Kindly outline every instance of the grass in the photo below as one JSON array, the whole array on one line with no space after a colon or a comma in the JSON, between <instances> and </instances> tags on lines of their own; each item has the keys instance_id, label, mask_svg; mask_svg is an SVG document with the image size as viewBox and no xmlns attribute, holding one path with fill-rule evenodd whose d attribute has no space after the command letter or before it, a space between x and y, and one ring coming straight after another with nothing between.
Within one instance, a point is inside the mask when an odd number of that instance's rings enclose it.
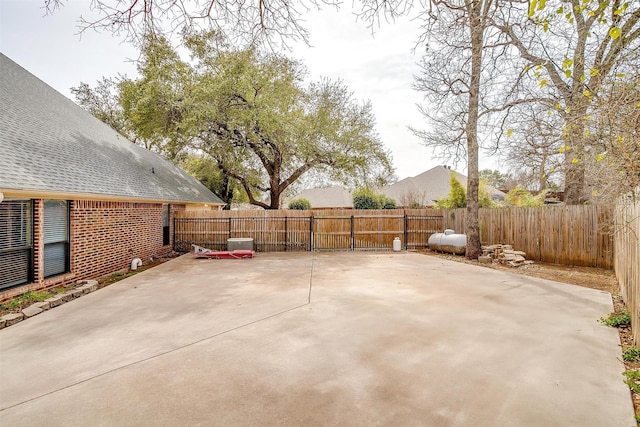
<instances>
[{"instance_id":1,"label":"grass","mask_svg":"<svg viewBox=\"0 0 640 427\"><path fill-rule=\"evenodd\" d=\"M607 326L613 327L630 326L631 322L630 312L627 310L617 312L612 313L606 318L600 318L599 321L603 324Z\"/></svg>"},{"instance_id":2,"label":"grass","mask_svg":"<svg viewBox=\"0 0 640 427\"><path fill-rule=\"evenodd\" d=\"M1 305L4 309L10 310L14 310L28 303L40 302L45 300L51 297L51 293L44 291L28 291L23 294Z\"/></svg>"}]
</instances>

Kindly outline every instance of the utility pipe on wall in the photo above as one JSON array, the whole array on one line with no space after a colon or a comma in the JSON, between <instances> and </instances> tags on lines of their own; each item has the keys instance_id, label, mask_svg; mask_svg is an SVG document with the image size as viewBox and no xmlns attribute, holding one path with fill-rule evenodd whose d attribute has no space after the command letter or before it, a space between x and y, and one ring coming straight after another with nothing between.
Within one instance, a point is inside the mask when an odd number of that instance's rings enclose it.
<instances>
[{"instance_id":1,"label":"utility pipe on wall","mask_svg":"<svg viewBox=\"0 0 640 427\"><path fill-rule=\"evenodd\" d=\"M142 266L142 260L139 258L134 258L131 262L130 268L132 269L130 270L137 270L137 268Z\"/></svg>"}]
</instances>

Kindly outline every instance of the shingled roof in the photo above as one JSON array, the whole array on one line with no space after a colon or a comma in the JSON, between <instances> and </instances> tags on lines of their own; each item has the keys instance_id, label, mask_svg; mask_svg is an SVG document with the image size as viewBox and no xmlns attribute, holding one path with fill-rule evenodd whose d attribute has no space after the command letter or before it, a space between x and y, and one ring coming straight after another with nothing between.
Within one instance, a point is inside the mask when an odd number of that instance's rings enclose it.
<instances>
[{"instance_id":1,"label":"shingled roof","mask_svg":"<svg viewBox=\"0 0 640 427\"><path fill-rule=\"evenodd\" d=\"M134 144L4 55L0 53L0 191L9 192L14 189L23 192L70 195L85 199L93 197L98 198L208 204L223 204L221 200L198 181L159 155Z\"/></svg>"},{"instance_id":2,"label":"shingled roof","mask_svg":"<svg viewBox=\"0 0 640 427\"><path fill-rule=\"evenodd\" d=\"M303 198L308 200L313 208L353 208L352 195L350 191L342 187L334 186L329 187L306 189L299 193L293 198ZM291 200L287 200L288 203Z\"/></svg>"},{"instance_id":3,"label":"shingled roof","mask_svg":"<svg viewBox=\"0 0 640 427\"><path fill-rule=\"evenodd\" d=\"M450 190L450 182L451 174L454 173L457 179L465 189L467 185L467 177L445 166L437 166L422 173L414 177L409 177L382 188L381 192L395 200L398 205L402 205L405 199L413 199L421 204L425 206L433 206L436 201L447 197ZM494 200L501 200L505 197L503 193L491 186L484 186Z\"/></svg>"}]
</instances>

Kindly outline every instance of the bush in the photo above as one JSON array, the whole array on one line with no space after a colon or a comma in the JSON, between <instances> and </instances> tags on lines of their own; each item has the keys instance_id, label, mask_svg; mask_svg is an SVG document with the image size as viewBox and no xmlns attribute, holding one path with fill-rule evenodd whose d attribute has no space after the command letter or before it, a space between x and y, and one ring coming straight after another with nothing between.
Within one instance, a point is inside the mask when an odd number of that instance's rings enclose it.
<instances>
[{"instance_id":1,"label":"bush","mask_svg":"<svg viewBox=\"0 0 640 427\"><path fill-rule=\"evenodd\" d=\"M294 199L289 202L288 207L289 209L294 210L311 210L311 205L309 201L307 199L303 198L298 198L300 199Z\"/></svg>"},{"instance_id":2,"label":"bush","mask_svg":"<svg viewBox=\"0 0 640 427\"><path fill-rule=\"evenodd\" d=\"M364 188L356 189L353 193L353 205L355 209L380 209L380 199L378 195L370 189Z\"/></svg>"},{"instance_id":3,"label":"bush","mask_svg":"<svg viewBox=\"0 0 640 427\"><path fill-rule=\"evenodd\" d=\"M396 209L396 204L395 200L388 197L383 194L379 194L368 188L362 188L354 190L353 194L353 205L355 209Z\"/></svg>"},{"instance_id":4,"label":"bush","mask_svg":"<svg viewBox=\"0 0 640 427\"><path fill-rule=\"evenodd\" d=\"M466 207L467 203L466 196L466 191L459 181L457 179L455 172L452 171L450 177L450 191L446 198L436 201L435 207L439 209L451 209L462 208Z\"/></svg>"},{"instance_id":5,"label":"bush","mask_svg":"<svg viewBox=\"0 0 640 427\"><path fill-rule=\"evenodd\" d=\"M543 206L546 195L546 192L542 192L536 196L534 196L527 190L520 186L517 187L509 191L504 200L505 205L509 206L532 207Z\"/></svg>"},{"instance_id":6,"label":"bush","mask_svg":"<svg viewBox=\"0 0 640 427\"><path fill-rule=\"evenodd\" d=\"M394 199L389 198L385 196L381 196L379 201L381 209L395 209L396 207L396 203Z\"/></svg>"}]
</instances>

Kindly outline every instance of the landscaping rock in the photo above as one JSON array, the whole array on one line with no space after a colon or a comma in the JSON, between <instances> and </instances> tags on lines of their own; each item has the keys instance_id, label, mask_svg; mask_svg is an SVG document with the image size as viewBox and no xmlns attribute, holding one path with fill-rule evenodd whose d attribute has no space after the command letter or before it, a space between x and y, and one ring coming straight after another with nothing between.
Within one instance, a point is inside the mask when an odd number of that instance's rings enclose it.
<instances>
[{"instance_id":1,"label":"landscaping rock","mask_svg":"<svg viewBox=\"0 0 640 427\"><path fill-rule=\"evenodd\" d=\"M23 313L25 317L32 317L43 312L44 311L40 308L36 307L35 304L34 304L22 310L22 314Z\"/></svg>"},{"instance_id":2,"label":"landscaping rock","mask_svg":"<svg viewBox=\"0 0 640 427\"><path fill-rule=\"evenodd\" d=\"M74 289L69 292L72 294L73 298L77 298L83 295L83 293L84 293L82 289Z\"/></svg>"},{"instance_id":3,"label":"landscaping rock","mask_svg":"<svg viewBox=\"0 0 640 427\"><path fill-rule=\"evenodd\" d=\"M496 244L498 245L482 246L483 253L483 257L487 257L490 259L494 259L499 262L513 267L519 267L525 265L533 264L533 261L526 261L526 252L514 250L511 245L504 245ZM488 261L483 261L479 259L480 262L488 263Z\"/></svg>"},{"instance_id":4,"label":"landscaping rock","mask_svg":"<svg viewBox=\"0 0 640 427\"><path fill-rule=\"evenodd\" d=\"M60 305L66 302L61 295L60 295L53 297L49 298L44 301L45 302L49 303L50 308L52 308Z\"/></svg>"},{"instance_id":5,"label":"landscaping rock","mask_svg":"<svg viewBox=\"0 0 640 427\"><path fill-rule=\"evenodd\" d=\"M488 264L492 262L492 258L489 256L479 256L478 259L479 262L483 264Z\"/></svg>"},{"instance_id":6,"label":"landscaping rock","mask_svg":"<svg viewBox=\"0 0 640 427\"><path fill-rule=\"evenodd\" d=\"M60 296L63 300L63 302L68 302L74 299L75 298L72 291L70 291L65 293L60 295Z\"/></svg>"},{"instance_id":7,"label":"landscaping rock","mask_svg":"<svg viewBox=\"0 0 640 427\"><path fill-rule=\"evenodd\" d=\"M0 329L3 329L6 325L6 320L3 319L5 318L0 318Z\"/></svg>"},{"instance_id":8,"label":"landscaping rock","mask_svg":"<svg viewBox=\"0 0 640 427\"><path fill-rule=\"evenodd\" d=\"M94 280L90 280L78 288L76 289L82 289L84 294L90 293L96 291L98 288L98 282Z\"/></svg>"},{"instance_id":9,"label":"landscaping rock","mask_svg":"<svg viewBox=\"0 0 640 427\"><path fill-rule=\"evenodd\" d=\"M36 303L31 306L33 306L41 309L44 311L49 310L51 306L50 303L45 300L46 301Z\"/></svg>"},{"instance_id":10,"label":"landscaping rock","mask_svg":"<svg viewBox=\"0 0 640 427\"><path fill-rule=\"evenodd\" d=\"M5 322L5 326L10 326L15 324L21 321L25 318L23 314L21 313L11 313L6 315L2 316L2 318Z\"/></svg>"}]
</instances>

